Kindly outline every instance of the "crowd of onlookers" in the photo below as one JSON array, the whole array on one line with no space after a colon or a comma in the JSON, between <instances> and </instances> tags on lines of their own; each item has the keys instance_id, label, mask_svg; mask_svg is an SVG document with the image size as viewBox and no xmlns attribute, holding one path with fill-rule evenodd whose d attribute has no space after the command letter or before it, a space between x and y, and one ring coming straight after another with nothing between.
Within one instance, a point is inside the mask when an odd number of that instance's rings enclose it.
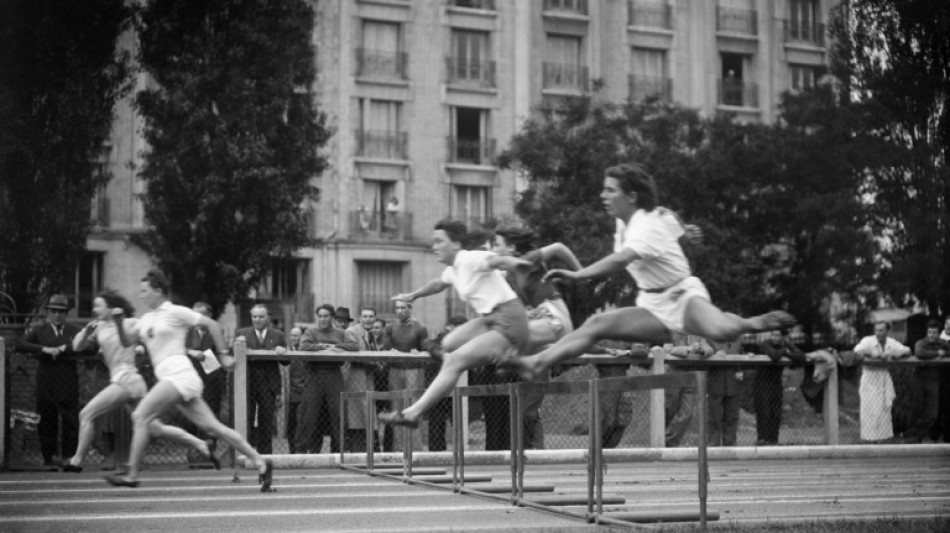
<instances>
[{"instance_id":1,"label":"crowd of onlookers","mask_svg":"<svg viewBox=\"0 0 950 533\"><path fill-rule=\"evenodd\" d=\"M289 453L321 453L329 436L329 451L365 451L366 405L350 400L341 420L340 392L389 391L424 388L433 379L440 363L383 363L369 356L366 362L299 359L276 361L251 357L248 362L247 387L248 441L263 454L272 453L278 426L278 413L284 413ZM716 354L763 354L777 362L785 359L807 367L799 389L808 403L821 412L823 384L833 364L844 367L868 360L893 360L912 355L922 361L950 356L950 319L927 323L927 335L911 349L889 336L890 325L882 321L851 350L834 351L819 334L808 340L800 332L774 331L759 343L752 336L732 343L716 343L692 336L679 336L664 346L603 347L605 352L637 358L661 352L665 358L704 359ZM250 308L251 326L235 331L234 343L244 342L249 350L298 351L396 351L406 353L425 353L447 332L466 321L464 317L453 317L436 337L413 316L411 303L396 300L393 304L394 319L387 322L371 307L362 307L354 320L348 308L322 304L314 310L314 325L291 328L287 333L275 328L267 307L261 303ZM46 322L36 327L17 343L17 349L37 357L36 394L39 442L44 461L51 465L60 444L67 453L76 446L80 391L76 359L71 340L80 330L65 320L70 306L66 296L56 295L48 301ZM916 365L913 378L917 401L913 422L896 438L891 415L897 394L887 366L862 365L859 389L861 441L871 442L950 442L950 367ZM749 371L737 366L708 366L708 444L730 446L736 444L742 385ZM784 402L783 366L756 366L751 386L758 445L778 445ZM185 347L204 383L204 398L220 418L227 407L227 371L214 363L216 349L208 332L196 327L189 335ZM666 447L679 447L695 416L695 389L666 390ZM486 427L486 449L507 449L510 441L507 398L485 398L481 404ZM632 415L625 411L622 394L610 393L604 395L603 440L605 447L617 447ZM451 400L447 398L428 415L427 450L446 450L445 431L451 415ZM376 450L423 449L421 432L414 432L415 442L401 442L402 432L374 428ZM528 448L544 448L539 400L525 414ZM492 383L501 381L490 368L473 371L469 383ZM601 377L626 373L625 366L599 366ZM192 309L210 317L211 306L198 301ZM399 407L378 401L377 411ZM98 423L114 433L115 429L106 418ZM680 365L668 365L668 371L676 372ZM279 398L285 398L285 409L279 409Z\"/></svg>"}]
</instances>

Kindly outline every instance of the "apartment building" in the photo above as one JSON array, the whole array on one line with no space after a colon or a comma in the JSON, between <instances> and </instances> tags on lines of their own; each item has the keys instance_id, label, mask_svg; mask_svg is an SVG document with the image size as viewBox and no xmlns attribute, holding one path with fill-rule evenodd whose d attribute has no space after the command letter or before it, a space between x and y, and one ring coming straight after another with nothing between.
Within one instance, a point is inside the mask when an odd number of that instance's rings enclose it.
<instances>
[{"instance_id":1,"label":"apartment building","mask_svg":"<svg viewBox=\"0 0 950 533\"><path fill-rule=\"evenodd\" d=\"M605 83L600 96L615 101L655 96L700 109L703 114L732 113L741 121L773 121L780 92L812 86L823 72L827 59L825 26L833 0L313 0L316 15L313 36L318 74L314 89L318 106L329 115L334 134L326 150L331 167L313 183L322 193L313 207L312 230L321 245L300 250L294 260L275 260L270 273L252 299L268 301L282 322L310 321L314 304L325 302L351 307L374 305L384 316L392 311L389 295L422 285L442 271L429 252L431 229L440 218L453 217L474 225L510 213L520 180L515 172L498 168L495 159L536 104L588 94L595 79ZM104 147L102 162L116 176L93 202L96 231L89 238L89 254L77 270L75 296L81 307L102 284L131 293L150 261L129 239L145 227L137 195L143 186L133 170L141 155L140 121L126 101L119 108L111 141ZM420 300L414 313L425 323L438 328L448 315L463 311L451 295ZM236 320L233 309L225 318Z\"/></svg>"}]
</instances>

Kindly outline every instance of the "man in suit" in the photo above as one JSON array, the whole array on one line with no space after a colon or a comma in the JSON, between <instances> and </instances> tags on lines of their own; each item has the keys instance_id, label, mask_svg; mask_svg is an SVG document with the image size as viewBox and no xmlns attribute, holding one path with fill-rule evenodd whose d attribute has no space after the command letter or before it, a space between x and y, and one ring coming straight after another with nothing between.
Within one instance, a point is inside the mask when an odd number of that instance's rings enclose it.
<instances>
[{"instance_id":1,"label":"man in suit","mask_svg":"<svg viewBox=\"0 0 950 533\"><path fill-rule=\"evenodd\" d=\"M211 357L217 357L217 350L213 338L204 326L199 326L191 329L186 339L187 354L191 359L194 367L204 383L203 398L217 418L221 420L222 400L225 392L226 380L226 373L222 368L218 368L210 373L206 373L202 363L211 351ZM194 304L192 309L206 317L212 318L212 312L210 304L199 301ZM209 448L213 454L216 446L216 440L200 432L196 427L192 427L192 433L209 441Z\"/></svg>"},{"instance_id":2,"label":"man in suit","mask_svg":"<svg viewBox=\"0 0 950 533\"><path fill-rule=\"evenodd\" d=\"M712 446L735 446L740 414L740 396L744 374L739 366L716 366L710 368L708 372L708 434L707 445ZM737 341L730 342L714 342L710 343L716 351L715 355L737 355L741 353L741 342Z\"/></svg>"},{"instance_id":3,"label":"man in suit","mask_svg":"<svg viewBox=\"0 0 950 533\"><path fill-rule=\"evenodd\" d=\"M374 345L374 339L371 331L376 320L376 309L369 307L361 307L359 322L347 328L344 333L344 342L342 348L347 351L370 351ZM347 402L345 444L347 450L353 452L365 452L365 440L364 435L366 426L365 415L365 401L351 401ZM374 389L373 374L375 366L372 362L362 363L353 361L349 364L344 380L344 392L363 392Z\"/></svg>"},{"instance_id":4,"label":"man in suit","mask_svg":"<svg viewBox=\"0 0 950 533\"><path fill-rule=\"evenodd\" d=\"M78 436L79 393L78 388L77 356L72 347L72 339L80 331L77 327L65 322L70 306L66 295L56 294L48 300L46 322L30 331L18 344L19 350L33 355L39 362L36 379L36 405L39 416L38 433L45 467L56 466L52 456L66 457L60 451L70 453L76 449ZM59 435L60 418L63 434Z\"/></svg>"},{"instance_id":5,"label":"man in suit","mask_svg":"<svg viewBox=\"0 0 950 533\"><path fill-rule=\"evenodd\" d=\"M248 365L248 379L247 388L248 394L247 407L249 439L250 444L262 454L272 454L272 439L275 432L276 420L276 399L282 389L278 363L273 361L249 360ZM286 351L286 342L283 332L270 326L270 315L268 309L262 304L256 304L251 309L252 327L238 329L235 335L235 341L243 338L248 350L275 350L278 355L283 355ZM258 422L254 425L255 415Z\"/></svg>"}]
</instances>

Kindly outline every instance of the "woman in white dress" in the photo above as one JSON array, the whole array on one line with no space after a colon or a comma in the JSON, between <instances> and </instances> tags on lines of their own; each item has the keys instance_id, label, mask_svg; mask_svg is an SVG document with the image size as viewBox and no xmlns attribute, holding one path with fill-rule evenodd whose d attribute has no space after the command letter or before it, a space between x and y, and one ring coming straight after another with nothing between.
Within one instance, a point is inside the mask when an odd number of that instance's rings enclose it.
<instances>
[{"instance_id":1,"label":"woman in white dress","mask_svg":"<svg viewBox=\"0 0 950 533\"><path fill-rule=\"evenodd\" d=\"M134 331L137 325L132 305L116 291L107 290L98 294L93 302L93 311L96 318L78 333L73 340L74 350L79 351L98 346L110 374L110 383L85 405L80 414L80 425L78 442L75 454L62 465L63 471L79 473L83 470L82 463L93 440L96 419L123 405L131 412L132 408L147 392L146 384L135 365L135 355L131 347L122 347L117 330L120 325L112 318L112 309L122 309L126 317L121 322L121 327L128 332ZM152 437L164 437L194 448L219 468L218 460L211 454L207 443L199 439L180 428L163 424L155 418L147 426Z\"/></svg>"},{"instance_id":2,"label":"woman in white dress","mask_svg":"<svg viewBox=\"0 0 950 533\"><path fill-rule=\"evenodd\" d=\"M629 342L662 344L670 341L673 333L695 334L714 341L732 340L745 333L769 331L794 324L794 318L781 310L750 318L724 312L713 304L703 283L693 275L679 242L686 230L675 213L658 205L656 188L652 177L640 165L628 164L607 169L600 197L608 214L616 218L614 253L578 271L555 269L546 273L545 280L583 280L600 277L625 268L636 281L639 291L635 307L620 308L593 316L582 326L536 355L521 358L511 351L500 357L499 366L526 379L532 379L555 364L581 355L600 340L618 340Z\"/></svg>"},{"instance_id":3,"label":"woman in white dress","mask_svg":"<svg viewBox=\"0 0 950 533\"><path fill-rule=\"evenodd\" d=\"M862 440L872 442L884 441L893 437L892 408L896 396L892 379L888 368L882 367L862 366L859 389L860 407L860 436ZM877 322L874 327L875 334L864 338L854 347L854 352L866 359L886 360L894 360L910 354L910 348L889 337L890 324L886 322Z\"/></svg>"}]
</instances>

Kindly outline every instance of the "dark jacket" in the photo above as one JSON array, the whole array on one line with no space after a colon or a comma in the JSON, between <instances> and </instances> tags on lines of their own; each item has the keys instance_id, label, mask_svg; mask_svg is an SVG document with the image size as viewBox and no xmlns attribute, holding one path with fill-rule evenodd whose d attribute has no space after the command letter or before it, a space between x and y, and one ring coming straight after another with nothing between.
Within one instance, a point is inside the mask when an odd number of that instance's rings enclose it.
<instances>
[{"instance_id":1,"label":"dark jacket","mask_svg":"<svg viewBox=\"0 0 950 533\"><path fill-rule=\"evenodd\" d=\"M79 332L79 328L69 323L64 324L61 335L57 335L52 325L47 322L30 330L27 334L17 345L18 350L33 355L39 362L37 373L37 393L53 399L64 400L76 400L78 396L77 352L73 351L72 340ZM44 347L56 347L65 345L65 351L54 360L52 356L42 352Z\"/></svg>"},{"instance_id":2,"label":"dark jacket","mask_svg":"<svg viewBox=\"0 0 950 533\"><path fill-rule=\"evenodd\" d=\"M248 381L259 385L276 393L280 391L281 385L278 362L274 361L262 361L248 360ZM236 330L235 337L245 336L247 350L274 350L277 346L287 347L284 333L279 330L268 327L265 331L265 338L263 344L259 341L256 330L252 327Z\"/></svg>"}]
</instances>

